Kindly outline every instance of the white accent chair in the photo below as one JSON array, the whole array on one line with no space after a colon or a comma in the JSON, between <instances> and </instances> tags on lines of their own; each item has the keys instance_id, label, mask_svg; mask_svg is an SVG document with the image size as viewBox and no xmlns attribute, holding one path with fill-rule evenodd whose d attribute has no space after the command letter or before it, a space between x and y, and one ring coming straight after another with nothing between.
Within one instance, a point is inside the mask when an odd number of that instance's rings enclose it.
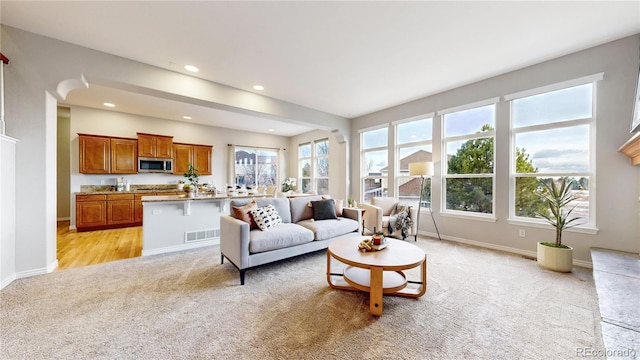
<instances>
[{"instance_id":1,"label":"white accent chair","mask_svg":"<svg viewBox=\"0 0 640 360\"><path fill-rule=\"evenodd\" d=\"M388 229L389 221L390 217L394 214L398 202L395 198L387 197L372 197L369 204L365 203L361 203L359 207L365 210L363 217L363 227L373 234L374 231L382 231L385 236L390 236ZM410 234L407 236L413 236L416 240L417 230L417 221L418 211L414 207L410 207L410 216L413 221Z\"/></svg>"}]
</instances>

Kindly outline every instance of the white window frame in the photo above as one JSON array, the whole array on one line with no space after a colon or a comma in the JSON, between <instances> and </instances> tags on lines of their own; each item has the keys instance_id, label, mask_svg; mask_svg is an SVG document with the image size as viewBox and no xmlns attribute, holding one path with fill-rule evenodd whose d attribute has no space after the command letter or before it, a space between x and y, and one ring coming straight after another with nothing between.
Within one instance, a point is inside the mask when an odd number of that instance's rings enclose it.
<instances>
[{"instance_id":1,"label":"white window frame","mask_svg":"<svg viewBox=\"0 0 640 360\"><path fill-rule=\"evenodd\" d=\"M323 179L329 180L330 169L327 169L327 176L319 176L317 173L318 168L317 163L318 159L327 158L327 164L329 164L329 151L323 155L318 155L316 151L316 145L323 142L327 143L328 150L330 146L330 142L328 138L324 138L308 142L298 144L298 170L299 174L297 182L299 186L298 190L303 190L302 188L303 180L308 180L311 185L311 189L308 190L319 195L317 181ZM310 176L303 176L302 169L302 165L304 161L309 161L311 167L310 172ZM300 150L301 146L310 146L310 156L306 157L302 157Z\"/></svg>"},{"instance_id":2,"label":"white window frame","mask_svg":"<svg viewBox=\"0 0 640 360\"><path fill-rule=\"evenodd\" d=\"M298 175L297 182L298 186L297 191L303 191L303 180L308 180L312 187L314 186L313 183L314 166L313 157L314 147L313 142L307 142L298 144ZM310 167L309 171L309 176L303 176L303 162L309 161ZM302 156L300 148L304 146L310 146L310 156Z\"/></svg>"},{"instance_id":3,"label":"white window frame","mask_svg":"<svg viewBox=\"0 0 640 360\"><path fill-rule=\"evenodd\" d=\"M386 128L387 130L387 136L390 129L389 123L384 125L363 129L360 130L360 152L361 158L360 165L360 201L365 201L365 184L366 180L371 180L380 179L383 191L385 182L388 184L389 178L389 174L387 171L387 176L382 175L378 176L370 176L366 174L365 154L369 152L386 151L388 157L390 149L389 151L388 135L386 145L372 148L364 149L364 137L365 133ZM385 197L389 195L383 192L381 196Z\"/></svg>"},{"instance_id":4,"label":"white window frame","mask_svg":"<svg viewBox=\"0 0 640 360\"><path fill-rule=\"evenodd\" d=\"M250 146L234 145L234 159L238 155L236 155L239 150L250 150L255 152L256 154L255 172L254 176L256 180L254 186L278 186L279 179L280 159L279 153L279 149ZM259 184L258 181L258 168L261 163L258 162L259 156L259 151L274 151L276 155L276 161L275 165L276 169L276 176L275 183L271 185ZM234 174L235 184L233 185L238 185L237 178L237 166L240 165L236 163L233 168Z\"/></svg>"},{"instance_id":5,"label":"white window frame","mask_svg":"<svg viewBox=\"0 0 640 360\"><path fill-rule=\"evenodd\" d=\"M401 156L400 154L402 149L407 148L423 146L431 146L432 160L430 161L434 162L433 155L433 131L434 113L430 113L424 115L403 120L396 121L391 124L395 127L395 137L394 141L395 149L394 155L395 165L395 170L394 185L395 189L394 193L396 194L395 198L399 201L400 193L399 189L400 185L400 178L409 177L408 168L406 173L402 173L400 168ZM430 140L424 140L399 144L399 125L431 119L432 135ZM431 179L425 179L425 183L429 180L429 187L432 184ZM430 192L431 196L433 193L431 190ZM431 203L431 197L428 201ZM426 200L428 199L421 199Z\"/></svg>"},{"instance_id":6,"label":"white window frame","mask_svg":"<svg viewBox=\"0 0 640 360\"><path fill-rule=\"evenodd\" d=\"M441 122L441 166L441 192L440 211L443 216L447 216L491 222L497 222L496 211L496 150L498 147L498 139L496 135L498 111L497 103L500 99L497 97L446 109L437 112ZM494 168L492 174L448 174L447 145L450 142L465 141L489 137L493 138L494 144L494 149L493 158ZM492 213L485 213L469 212L457 210L447 209L447 193L446 189L447 179L454 179L457 178L492 178ZM494 120L493 124L494 130L483 132L445 137L446 121L446 115L462 111L483 107L490 105L494 105Z\"/></svg>"},{"instance_id":7,"label":"white window frame","mask_svg":"<svg viewBox=\"0 0 640 360\"><path fill-rule=\"evenodd\" d=\"M507 95L503 98L509 102L510 143L509 166L509 214L508 223L514 225L528 226L544 228L551 228L549 224L541 219L517 216L515 215L516 177L560 177L564 176L577 177L585 176L589 178L589 222L566 230L566 231L591 234L597 234L598 230L596 219L596 133L597 113L596 109L598 88L597 82L603 79L603 73L583 77ZM568 128L589 125L589 168L587 172L518 174L515 167L516 155L516 134L536 131ZM512 112L512 100L533 96L577 86L592 83L592 118L585 118L514 128Z\"/></svg>"}]
</instances>

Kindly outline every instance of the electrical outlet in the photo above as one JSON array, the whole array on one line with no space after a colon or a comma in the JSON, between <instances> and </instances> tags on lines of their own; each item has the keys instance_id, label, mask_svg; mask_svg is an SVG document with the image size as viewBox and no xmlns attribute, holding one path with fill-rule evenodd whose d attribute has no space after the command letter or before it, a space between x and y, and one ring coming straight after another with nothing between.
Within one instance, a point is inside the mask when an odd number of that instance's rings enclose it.
<instances>
[{"instance_id":1,"label":"electrical outlet","mask_svg":"<svg viewBox=\"0 0 640 360\"><path fill-rule=\"evenodd\" d=\"M161 210L157 209L159 210L154 210L152 211L153 215L158 215L162 213L162 210Z\"/></svg>"},{"instance_id":2,"label":"electrical outlet","mask_svg":"<svg viewBox=\"0 0 640 360\"><path fill-rule=\"evenodd\" d=\"M525 237L526 233L525 235L525 231L524 229L520 229L519 232L519 236L521 237Z\"/></svg>"},{"instance_id":3,"label":"electrical outlet","mask_svg":"<svg viewBox=\"0 0 640 360\"><path fill-rule=\"evenodd\" d=\"M105 180L104 179L100 181L100 183L101 185L105 185Z\"/></svg>"}]
</instances>

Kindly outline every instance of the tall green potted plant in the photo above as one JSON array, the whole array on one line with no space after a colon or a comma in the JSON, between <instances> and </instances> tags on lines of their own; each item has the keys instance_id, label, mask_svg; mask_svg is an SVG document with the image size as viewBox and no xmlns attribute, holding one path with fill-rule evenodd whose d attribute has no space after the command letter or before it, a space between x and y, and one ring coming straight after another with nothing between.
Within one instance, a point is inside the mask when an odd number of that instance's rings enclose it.
<instances>
[{"instance_id":1,"label":"tall green potted plant","mask_svg":"<svg viewBox=\"0 0 640 360\"><path fill-rule=\"evenodd\" d=\"M577 222L580 218L570 216L576 207L576 204L569 208L572 202L578 199L579 194L572 192L572 181L566 177L563 177L557 182L552 179L548 181L540 181L541 189L538 193L544 203L547 207L545 211L539 212L535 212L537 216L544 219L555 228L556 233L555 242L537 242L537 261L540 266L550 270L562 272L571 272L573 264L573 248L569 246L562 244L562 232L569 228L579 225Z\"/></svg>"}]
</instances>

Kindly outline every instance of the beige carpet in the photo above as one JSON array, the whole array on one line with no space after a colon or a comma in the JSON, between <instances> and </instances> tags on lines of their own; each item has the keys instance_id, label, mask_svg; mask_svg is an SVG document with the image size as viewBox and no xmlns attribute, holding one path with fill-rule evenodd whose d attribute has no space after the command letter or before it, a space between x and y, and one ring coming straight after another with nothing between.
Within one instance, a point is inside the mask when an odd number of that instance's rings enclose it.
<instances>
[{"instance_id":1,"label":"beige carpet","mask_svg":"<svg viewBox=\"0 0 640 360\"><path fill-rule=\"evenodd\" d=\"M508 254L435 240L419 239L417 244L428 253L428 292L420 299L385 296L383 317L377 318L368 314L368 294L330 289L325 281L326 256L322 251L247 271L246 285L240 287L238 271L228 263L221 265L218 246L178 253L127 260L63 271L15 281L0 292L0 359L407 359L559 359L584 358L585 351L604 351L601 335L599 310L592 276L589 270L577 268L567 275L540 269L534 261Z\"/></svg>"}]
</instances>

